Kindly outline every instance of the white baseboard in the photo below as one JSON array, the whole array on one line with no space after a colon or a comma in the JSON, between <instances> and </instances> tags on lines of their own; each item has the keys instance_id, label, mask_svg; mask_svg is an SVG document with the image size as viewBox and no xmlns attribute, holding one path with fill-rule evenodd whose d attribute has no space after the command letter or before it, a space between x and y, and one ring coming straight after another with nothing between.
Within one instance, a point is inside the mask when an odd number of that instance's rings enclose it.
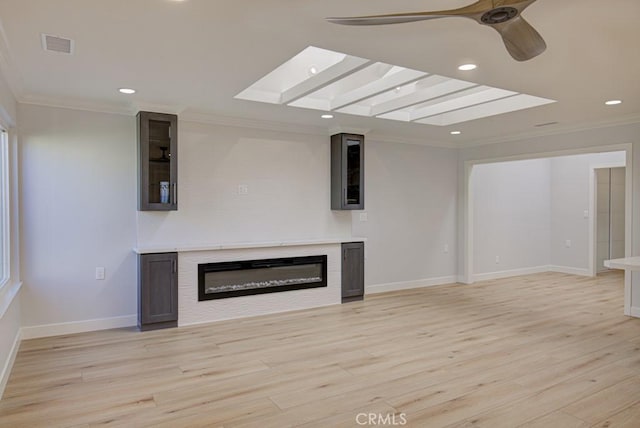
<instances>
[{"instance_id":1,"label":"white baseboard","mask_svg":"<svg viewBox=\"0 0 640 428\"><path fill-rule=\"evenodd\" d=\"M22 334L20 330L18 330L15 337L11 350L0 375L0 399L2 398L4 391L9 379L11 372L22 338Z\"/></svg>"},{"instance_id":2,"label":"white baseboard","mask_svg":"<svg viewBox=\"0 0 640 428\"><path fill-rule=\"evenodd\" d=\"M29 339L46 337L70 334L101 330L116 328L129 327L137 325L137 315L124 316L109 318L61 323L44 325L21 327L22 339Z\"/></svg>"},{"instance_id":3,"label":"white baseboard","mask_svg":"<svg viewBox=\"0 0 640 428\"><path fill-rule=\"evenodd\" d=\"M550 267L545 265L546 266L541 266L509 270L493 272L478 274L473 275L473 281L481 281L499 279L511 277L516 276L527 275L539 273L548 272Z\"/></svg>"},{"instance_id":4,"label":"white baseboard","mask_svg":"<svg viewBox=\"0 0 640 428\"><path fill-rule=\"evenodd\" d=\"M562 273L581 276L592 276L589 269L569 267L564 266L548 265L548 270L552 272Z\"/></svg>"},{"instance_id":5,"label":"white baseboard","mask_svg":"<svg viewBox=\"0 0 640 428\"><path fill-rule=\"evenodd\" d=\"M640 318L640 307L631 307L630 314L630 316L638 318Z\"/></svg>"},{"instance_id":6,"label":"white baseboard","mask_svg":"<svg viewBox=\"0 0 640 428\"><path fill-rule=\"evenodd\" d=\"M373 294L401 290L418 288L455 283L457 282L457 276L447 276L445 277L440 277L417 280L380 284L372 285L365 287L365 294Z\"/></svg>"}]
</instances>

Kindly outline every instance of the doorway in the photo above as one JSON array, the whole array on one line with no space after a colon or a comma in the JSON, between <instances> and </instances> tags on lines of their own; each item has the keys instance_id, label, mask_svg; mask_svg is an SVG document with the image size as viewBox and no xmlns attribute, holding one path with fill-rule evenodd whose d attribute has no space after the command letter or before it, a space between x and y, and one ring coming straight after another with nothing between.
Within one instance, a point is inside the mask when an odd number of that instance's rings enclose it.
<instances>
[{"instance_id":1,"label":"doorway","mask_svg":"<svg viewBox=\"0 0 640 428\"><path fill-rule=\"evenodd\" d=\"M600 273L610 270L603 265L605 260L625 257L625 185L626 167L616 167L612 168L595 168L595 217L596 233L595 249L596 259L596 272Z\"/></svg>"}]
</instances>

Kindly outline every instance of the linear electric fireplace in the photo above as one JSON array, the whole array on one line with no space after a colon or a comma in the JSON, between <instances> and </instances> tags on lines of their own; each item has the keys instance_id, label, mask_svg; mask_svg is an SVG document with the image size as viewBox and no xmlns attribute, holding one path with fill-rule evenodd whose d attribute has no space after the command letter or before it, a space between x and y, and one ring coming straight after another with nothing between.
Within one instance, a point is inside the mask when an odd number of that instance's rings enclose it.
<instances>
[{"instance_id":1,"label":"linear electric fireplace","mask_svg":"<svg viewBox=\"0 0 640 428\"><path fill-rule=\"evenodd\" d=\"M200 301L258 294L322 287L327 287L327 255L297 257L198 264L198 300Z\"/></svg>"}]
</instances>

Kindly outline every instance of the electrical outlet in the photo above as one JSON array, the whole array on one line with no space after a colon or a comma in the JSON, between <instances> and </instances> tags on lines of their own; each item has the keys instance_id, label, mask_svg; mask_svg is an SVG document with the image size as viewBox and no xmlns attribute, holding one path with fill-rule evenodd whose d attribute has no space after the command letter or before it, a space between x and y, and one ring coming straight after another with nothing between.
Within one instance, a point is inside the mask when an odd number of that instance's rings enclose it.
<instances>
[{"instance_id":1,"label":"electrical outlet","mask_svg":"<svg viewBox=\"0 0 640 428\"><path fill-rule=\"evenodd\" d=\"M496 256L495 259L495 263L498 264L500 263L500 256Z\"/></svg>"},{"instance_id":2,"label":"electrical outlet","mask_svg":"<svg viewBox=\"0 0 640 428\"><path fill-rule=\"evenodd\" d=\"M105 268L103 267L96 267L95 272L95 279L98 280L104 280L105 278Z\"/></svg>"},{"instance_id":3,"label":"electrical outlet","mask_svg":"<svg viewBox=\"0 0 640 428\"><path fill-rule=\"evenodd\" d=\"M363 212L359 214L359 219L361 222L365 222L368 221L368 214L365 212Z\"/></svg>"},{"instance_id":4,"label":"electrical outlet","mask_svg":"<svg viewBox=\"0 0 640 428\"><path fill-rule=\"evenodd\" d=\"M566 248L570 248L572 244L572 241L569 239L568 238L565 242L565 246Z\"/></svg>"},{"instance_id":5,"label":"electrical outlet","mask_svg":"<svg viewBox=\"0 0 640 428\"><path fill-rule=\"evenodd\" d=\"M449 253L449 245L447 244L444 245L444 250L443 250L445 254Z\"/></svg>"},{"instance_id":6,"label":"electrical outlet","mask_svg":"<svg viewBox=\"0 0 640 428\"><path fill-rule=\"evenodd\" d=\"M249 189L248 185L244 184L240 184L238 187L238 194L241 195L246 195L249 193Z\"/></svg>"},{"instance_id":7,"label":"electrical outlet","mask_svg":"<svg viewBox=\"0 0 640 428\"><path fill-rule=\"evenodd\" d=\"M588 210L584 210L583 213L583 217L584 219L588 219L589 217L589 212Z\"/></svg>"}]
</instances>

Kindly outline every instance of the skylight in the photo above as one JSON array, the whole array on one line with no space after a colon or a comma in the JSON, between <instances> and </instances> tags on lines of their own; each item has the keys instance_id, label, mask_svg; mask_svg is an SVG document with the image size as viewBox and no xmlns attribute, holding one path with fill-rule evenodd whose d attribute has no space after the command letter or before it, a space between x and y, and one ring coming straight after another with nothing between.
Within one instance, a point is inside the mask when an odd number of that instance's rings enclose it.
<instances>
[{"instance_id":1,"label":"skylight","mask_svg":"<svg viewBox=\"0 0 640 428\"><path fill-rule=\"evenodd\" d=\"M356 115L441 126L445 126L556 102L552 100L437 75L340 53L310 46L234 97L240 99Z\"/></svg>"}]
</instances>

